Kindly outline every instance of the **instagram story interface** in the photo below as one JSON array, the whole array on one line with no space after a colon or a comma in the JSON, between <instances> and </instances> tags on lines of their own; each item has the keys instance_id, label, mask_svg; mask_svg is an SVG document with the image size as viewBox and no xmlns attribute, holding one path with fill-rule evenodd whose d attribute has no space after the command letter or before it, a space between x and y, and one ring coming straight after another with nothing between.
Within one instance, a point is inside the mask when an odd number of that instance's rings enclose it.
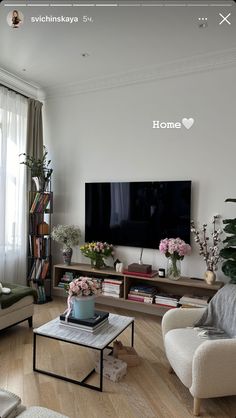
<instances>
[{"instance_id":1,"label":"instagram story interface","mask_svg":"<svg viewBox=\"0 0 236 418\"><path fill-rule=\"evenodd\" d=\"M46 281L48 277L49 298L66 295L64 277L86 296L94 296L95 288L83 281L84 288L78 289L72 280L88 273L94 278L100 278L101 303L113 307L139 311L134 334L134 319L117 319L120 333L107 334L116 338L131 327L131 346L136 340L141 359L140 368L127 373L123 385L109 387L109 397L89 399L88 388L103 391L103 356L97 369L101 376L94 375L101 386L86 385L84 380L94 378L91 373L78 382L86 387L86 399L75 391L82 388L52 387L50 382L56 377L75 383L90 358L71 355L61 346L69 340L55 337L51 347L61 347L46 358L48 364L72 373L74 380L51 373L47 381L35 379L35 350L33 371L24 362L24 382L22 393L28 396L28 404L33 403L37 394L48 408L52 405L65 415L104 418L111 416L146 418L160 416L189 416L189 391L180 393L164 368L164 347L161 334L161 323L141 315L156 314L162 296L156 299L156 292L173 294L174 301L167 300L167 309L179 306L180 297L189 296L189 288L197 290L198 301L207 296L205 305L232 273L236 282L236 238L235 203L224 201L228 198L236 199L235 169L236 163L236 1L229 0L2 0L0 5L0 272L5 268L6 250L12 262L12 249L15 244L17 256L28 247L23 263L31 257L31 264L24 280L40 290L43 304L46 300ZM11 191L18 189L19 178L11 173L19 164L19 154L26 156L28 144L37 155L39 141L41 152L46 144L45 165L50 161L47 178L43 177L43 184L36 184L33 193L40 193L31 206L23 202L18 211L17 198L11 205ZM218 384L216 392L208 392L213 396L236 395L234 371L230 364L235 364L235 355L228 361L225 381L219 371L211 380L210 388ZM224 271L219 252L226 244L221 233L225 225L222 220L234 219L233 227L227 227L232 236L232 252L227 250L223 254L230 259ZM51 237L52 227L57 226L76 235L71 246L64 248L64 265L58 242L59 233ZM59 306L64 305L57 298L52 310L38 309L41 324L45 318L59 322ZM212 415L227 416L224 409L227 401L210 400ZM100 332L100 327L91 329L91 322L83 324L82 331L88 331L84 341L91 343L92 331ZM25 231L16 235L18 225L15 219L21 208L25 224ZM24 129L19 120L25 123L24 147L16 143ZM228 407L230 417L235 416L235 396ZM13 127L7 146L3 140L8 126ZM106 346L99 336L100 352L113 341L106 336ZM6 373L18 373L18 362L12 367L5 367ZM25 174L20 196L26 195L27 183ZM1 245L6 229L11 244ZM199 250L198 226L205 240ZM5 190L9 211L2 210ZM97 263L93 259L95 251L103 253ZM191 284L183 293L180 288L186 280ZM33 347L28 342L29 332L24 341L27 351ZM200 404L196 393L195 412L199 412ZM10 102L15 112L6 110L4 121L3 114ZM45 226L44 209L51 217ZM94 299L88 319L93 319ZM36 213L41 222L30 222ZM34 118L30 118L28 110L34 107ZM26 231L28 226L35 232L29 237ZM45 257L38 257L45 243ZM207 361L197 369L205 372ZM68 316L73 312L68 298ZM98 318L108 322L108 313ZM193 377L191 366L186 381ZM102 267L112 273L101 274ZM173 343L173 358L178 351ZM215 357L215 351L210 358L211 366ZM76 364L85 359L80 369ZM5 185L6 178L10 185L9 190ZM39 362L47 356L40 354ZM33 161L26 158L29 167ZM127 269L135 265L136 271ZM182 348L190 349L187 343ZM227 352L218 362L227 357ZM205 238L209 227L209 238ZM107 403L103 409L103 398Z\"/></svg>"},{"instance_id":2,"label":"instagram story interface","mask_svg":"<svg viewBox=\"0 0 236 418\"><path fill-rule=\"evenodd\" d=\"M142 149L148 136L150 143L150 157L152 161L155 150L159 154L168 149L199 147L195 154L200 160L205 159L210 150L207 146L207 138L214 137L215 133L223 138L233 121L230 117L235 103L234 83L228 73L234 71L230 68L235 60L235 1L132 1L107 1L88 1L59 1L55 2L35 1L16 2L2 1L0 6L1 32L0 42L1 50L0 64L6 72L12 73L37 87L39 96L46 100L61 94L76 94L128 86L139 86L139 90L130 87L130 96L133 100L127 108L121 98L113 127L118 124L122 134L122 124L125 131L128 117L135 137L136 130L142 134L142 140L137 138L137 149L142 141ZM103 122L96 121L98 131ZM116 103L111 103L111 107L116 107ZM216 138L215 149L219 145ZM107 124L111 123L108 116ZM207 160L211 159L209 154Z\"/></svg>"}]
</instances>

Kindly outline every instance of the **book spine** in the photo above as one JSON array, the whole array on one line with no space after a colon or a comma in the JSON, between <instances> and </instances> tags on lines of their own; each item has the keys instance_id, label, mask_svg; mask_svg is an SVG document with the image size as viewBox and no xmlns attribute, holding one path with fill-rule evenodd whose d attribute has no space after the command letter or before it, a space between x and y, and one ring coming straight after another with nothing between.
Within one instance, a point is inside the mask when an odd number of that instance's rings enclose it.
<instances>
[{"instance_id":1,"label":"book spine","mask_svg":"<svg viewBox=\"0 0 236 418\"><path fill-rule=\"evenodd\" d=\"M102 296L108 296L118 298L121 296L119 294L104 292L102 292Z\"/></svg>"},{"instance_id":2,"label":"book spine","mask_svg":"<svg viewBox=\"0 0 236 418\"><path fill-rule=\"evenodd\" d=\"M155 304L161 307L176 308L178 307L176 306L175 306L167 304L161 303L156 303L155 301Z\"/></svg>"},{"instance_id":3,"label":"book spine","mask_svg":"<svg viewBox=\"0 0 236 418\"><path fill-rule=\"evenodd\" d=\"M153 294L152 293L148 293L136 291L130 291L129 293L132 295L136 295L146 297L153 297Z\"/></svg>"},{"instance_id":4,"label":"book spine","mask_svg":"<svg viewBox=\"0 0 236 418\"><path fill-rule=\"evenodd\" d=\"M110 284L119 285L123 285L123 281L119 281L107 279L105 279L104 278L103 283Z\"/></svg>"},{"instance_id":5,"label":"book spine","mask_svg":"<svg viewBox=\"0 0 236 418\"><path fill-rule=\"evenodd\" d=\"M104 287L116 289L120 289L121 287L121 285L113 284L106 283L102 283L103 288Z\"/></svg>"},{"instance_id":6,"label":"book spine","mask_svg":"<svg viewBox=\"0 0 236 418\"><path fill-rule=\"evenodd\" d=\"M140 297L142 296L138 297L133 295L128 295L128 300L131 300L140 302L144 302L144 297Z\"/></svg>"},{"instance_id":7,"label":"book spine","mask_svg":"<svg viewBox=\"0 0 236 418\"><path fill-rule=\"evenodd\" d=\"M39 195L38 197L38 193L37 192L34 198L33 202L31 206L30 211L31 214L34 213L36 206Z\"/></svg>"}]
</instances>

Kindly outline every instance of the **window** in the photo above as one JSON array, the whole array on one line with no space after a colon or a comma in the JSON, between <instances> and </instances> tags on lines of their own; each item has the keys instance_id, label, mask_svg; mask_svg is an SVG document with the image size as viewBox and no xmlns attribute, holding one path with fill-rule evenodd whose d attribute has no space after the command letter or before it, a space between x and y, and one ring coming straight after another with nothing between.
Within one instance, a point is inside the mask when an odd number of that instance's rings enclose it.
<instances>
[{"instance_id":1,"label":"window","mask_svg":"<svg viewBox=\"0 0 236 418\"><path fill-rule=\"evenodd\" d=\"M1 87L0 90L0 250L1 254L0 263L0 280L11 281L25 282L26 230L26 209L25 205L26 201L26 179L25 170L23 166L19 164L19 153L25 152L26 146L27 99L23 98L22 96Z\"/></svg>"}]
</instances>

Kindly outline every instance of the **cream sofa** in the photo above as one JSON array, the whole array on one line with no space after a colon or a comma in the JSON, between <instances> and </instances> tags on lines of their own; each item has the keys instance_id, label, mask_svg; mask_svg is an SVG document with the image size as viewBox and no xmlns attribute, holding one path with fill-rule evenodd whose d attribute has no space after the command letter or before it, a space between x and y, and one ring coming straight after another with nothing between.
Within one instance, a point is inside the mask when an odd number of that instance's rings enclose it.
<instances>
[{"instance_id":1,"label":"cream sofa","mask_svg":"<svg viewBox=\"0 0 236 418\"><path fill-rule=\"evenodd\" d=\"M205 340L198 336L198 332L191 327L198 321L204 312L204 308L191 309L178 308L167 311L163 317L162 322L162 330L166 355L171 367L184 385L187 387L194 398L194 415L200 415L200 400L203 398L219 397L231 395L236 395L236 338L231 339Z\"/></svg>"},{"instance_id":2,"label":"cream sofa","mask_svg":"<svg viewBox=\"0 0 236 418\"><path fill-rule=\"evenodd\" d=\"M28 320L29 326L32 327L32 320L34 309L33 301L33 296L25 296L19 301L15 303L11 306L8 308L4 309L0 309L0 330L10 327L26 320Z\"/></svg>"}]
</instances>

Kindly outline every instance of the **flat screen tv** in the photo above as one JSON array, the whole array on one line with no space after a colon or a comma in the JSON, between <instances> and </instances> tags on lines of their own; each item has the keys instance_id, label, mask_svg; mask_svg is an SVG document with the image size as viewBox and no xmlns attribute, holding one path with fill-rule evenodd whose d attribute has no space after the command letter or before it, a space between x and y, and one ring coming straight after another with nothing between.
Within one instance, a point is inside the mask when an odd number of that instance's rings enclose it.
<instances>
[{"instance_id":1,"label":"flat screen tv","mask_svg":"<svg viewBox=\"0 0 236 418\"><path fill-rule=\"evenodd\" d=\"M85 238L86 242L93 241L104 241L116 245L157 249L161 239L179 237L190 244L190 218L191 196L191 181L155 181L153 182L123 182L85 183Z\"/></svg>"}]
</instances>

